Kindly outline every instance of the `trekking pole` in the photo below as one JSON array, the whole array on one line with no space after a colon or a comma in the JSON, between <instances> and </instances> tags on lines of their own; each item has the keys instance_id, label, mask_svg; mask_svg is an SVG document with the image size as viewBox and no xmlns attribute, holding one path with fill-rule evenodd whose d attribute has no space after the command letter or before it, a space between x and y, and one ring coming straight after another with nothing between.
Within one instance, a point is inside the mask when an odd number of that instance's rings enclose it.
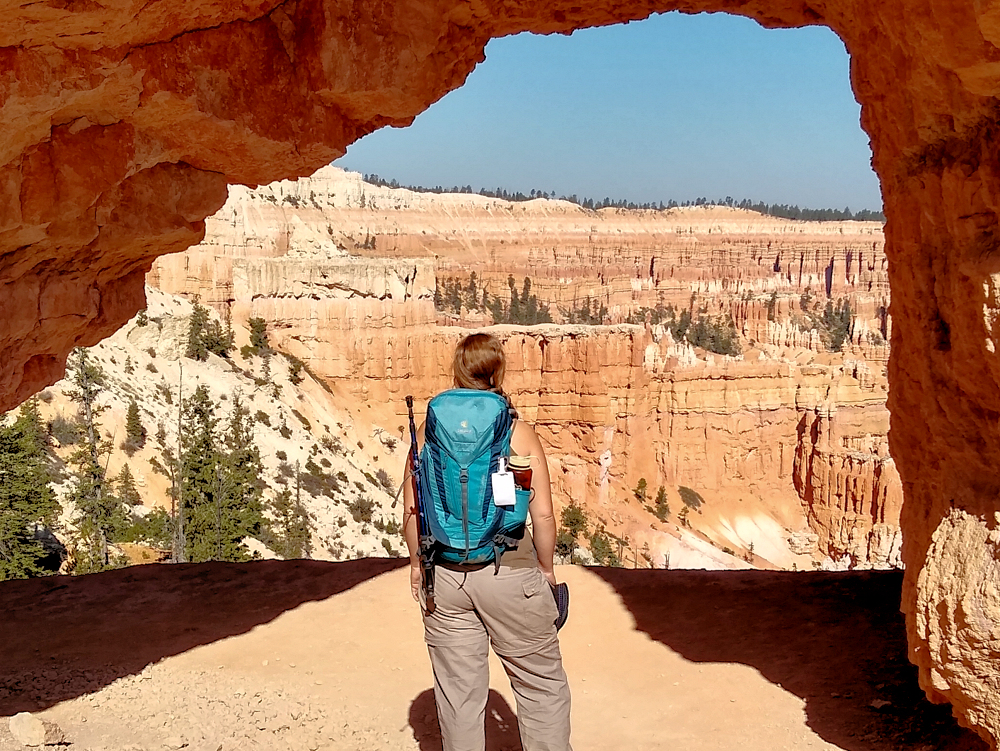
<instances>
[{"instance_id":1,"label":"trekking pole","mask_svg":"<svg viewBox=\"0 0 1000 751\"><path fill-rule=\"evenodd\" d=\"M404 397L408 408L411 443L411 476L413 480L415 500L417 506L418 550L423 576L423 587L425 595L425 608L427 613L431 614L435 612L434 591L434 565L432 555L434 540L427 527L424 500L421 490L419 470L420 462L417 444L416 428L413 410L413 398L410 394Z\"/></svg>"}]
</instances>

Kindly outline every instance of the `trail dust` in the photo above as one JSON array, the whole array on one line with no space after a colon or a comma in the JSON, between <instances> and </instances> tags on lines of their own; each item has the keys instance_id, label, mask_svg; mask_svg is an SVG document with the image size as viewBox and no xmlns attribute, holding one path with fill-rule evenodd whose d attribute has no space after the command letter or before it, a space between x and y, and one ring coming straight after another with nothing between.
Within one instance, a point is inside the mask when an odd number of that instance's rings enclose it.
<instances>
[{"instance_id":1,"label":"trail dust","mask_svg":"<svg viewBox=\"0 0 1000 751\"><path fill-rule=\"evenodd\" d=\"M9 582L1 585L0 717L27 710L63 729L68 749L234 751L238 749L439 749L430 671L417 607L408 594L408 573L398 560L365 560L341 563L299 561L140 567L85 577ZM840 574L753 572L640 571L559 567L556 575L570 584L573 610L560 639L573 692L574 749L664 749L692 751L809 749L982 751L986 746L951 720L948 707L933 707L923 699L905 655L897 573ZM499 663L493 659L487 722L488 750L519 749L513 696ZM19 749L4 720L0 721L0 751Z\"/></svg>"}]
</instances>

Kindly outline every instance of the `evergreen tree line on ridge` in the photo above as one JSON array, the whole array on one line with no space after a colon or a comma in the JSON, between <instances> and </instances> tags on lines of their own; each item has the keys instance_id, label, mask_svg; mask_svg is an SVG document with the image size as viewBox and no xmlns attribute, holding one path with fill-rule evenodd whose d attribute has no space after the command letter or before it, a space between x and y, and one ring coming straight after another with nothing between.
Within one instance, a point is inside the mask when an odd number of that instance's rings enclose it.
<instances>
[{"instance_id":1,"label":"evergreen tree line on ridge","mask_svg":"<svg viewBox=\"0 0 1000 751\"><path fill-rule=\"evenodd\" d=\"M452 277L441 277L436 280L434 302L436 310L460 315L463 308L470 311L490 314L494 324L532 325L553 322L549 304L540 300L532 292L531 277L523 277L520 293L513 275L508 275L509 303L489 294L475 272L471 272L467 281ZM692 345L719 354L738 356L742 351L736 326L731 316L710 316L704 306L695 310L696 298L693 294L690 309L678 311L671 305L658 304L654 309L641 308L630 315L626 323L643 325L648 320L652 325L663 324L670 330L675 341L686 341ZM582 325L602 325L608 320L608 310L605 304L597 299L587 296L568 307L557 306L563 323Z\"/></svg>"},{"instance_id":2,"label":"evergreen tree line on ridge","mask_svg":"<svg viewBox=\"0 0 1000 751\"><path fill-rule=\"evenodd\" d=\"M660 303L654 308L641 308L628 318L627 323L642 324L648 320L652 325L664 325L670 332L675 342L686 341L693 346L719 354L734 356L742 353L739 335L732 317L728 315L710 316L704 306L695 309L696 297L693 293L689 307L679 311L672 305L664 305Z\"/></svg>"},{"instance_id":3,"label":"evergreen tree line on ridge","mask_svg":"<svg viewBox=\"0 0 1000 751\"><path fill-rule=\"evenodd\" d=\"M738 201L730 196L714 200L702 197L687 201L634 202L623 199L580 197L576 194L557 196L556 192L533 189L526 194L520 191L511 192L503 188L474 190L471 185L447 187L441 186L403 185L394 179L388 181L375 174L363 174L363 181L378 187L401 188L415 192L440 194L444 193L473 194L515 202L522 202L538 198L563 200L576 204L585 209L596 210L607 208L630 210L643 210L662 211L680 207L705 206L721 206L747 210L774 217L802 221L868 221L885 222L884 212L867 209L853 211L848 207L841 209L824 208L814 209L788 204L757 202L746 199Z\"/></svg>"},{"instance_id":4,"label":"evergreen tree line on ridge","mask_svg":"<svg viewBox=\"0 0 1000 751\"><path fill-rule=\"evenodd\" d=\"M471 272L467 282L451 277L436 278L434 298L435 309L460 314L463 307L471 311L490 314L494 324L532 325L553 322L548 304L542 302L531 290L531 281L529 277L524 278L519 293L513 275L508 276L509 300L505 301L498 296L491 296L485 286L480 285L476 272Z\"/></svg>"}]
</instances>

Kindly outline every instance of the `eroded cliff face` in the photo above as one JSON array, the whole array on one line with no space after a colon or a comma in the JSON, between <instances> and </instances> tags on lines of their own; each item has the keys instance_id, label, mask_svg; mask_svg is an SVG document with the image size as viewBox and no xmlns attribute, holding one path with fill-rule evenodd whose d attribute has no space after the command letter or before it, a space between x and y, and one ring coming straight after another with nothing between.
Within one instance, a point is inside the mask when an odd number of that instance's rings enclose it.
<instances>
[{"instance_id":1,"label":"eroded cliff face","mask_svg":"<svg viewBox=\"0 0 1000 751\"><path fill-rule=\"evenodd\" d=\"M208 220L206 240L184 253L157 260L148 279L157 287L201 299L243 326L251 315L269 321L273 344L299 358L352 402L364 403L391 429L404 421L403 395L428 396L449 386L452 351L467 329L492 323L488 313L435 311L435 280L475 273L480 288L503 295L509 277L531 276L533 290L555 313L589 296L607 306L612 323L659 304L701 308L733 316L750 348L740 359L722 357L676 344L663 326L645 325L494 327L508 347L508 386L524 416L538 426L554 466L557 504L578 499L594 521L647 553L649 564L704 565L703 549L686 556L677 525L659 523L631 492L642 477L654 495L660 485L668 489L675 522L682 505L676 488L689 487L704 495L707 506L694 516L693 530L714 542L712 565L735 565L723 547L747 558L752 547L757 565L809 568L819 557L841 567L899 566L899 480L888 457L885 364L888 347L872 338L890 319L879 223L795 223L731 209L695 208L667 212L587 211L567 202L544 200L517 203L465 194L423 194L365 184L358 175L326 167L312 177L251 189L235 188L225 207ZM859 312L843 353L831 354L802 310L839 298ZM813 541L792 551L786 540L802 532Z\"/></svg>"},{"instance_id":2,"label":"eroded cliff face","mask_svg":"<svg viewBox=\"0 0 1000 751\"><path fill-rule=\"evenodd\" d=\"M106 5L0 4L0 120L6 137L0 151L0 275L4 308L0 330L0 410L58 378L71 345L92 342L121 324L142 304L141 279L153 255L187 246L200 236L202 220L223 203L226 182L260 183L315 171L362 134L387 124L402 125L467 77L489 38L525 30L551 33L645 17L656 10L725 11L746 15L768 26L828 25L843 39L852 57L852 81L883 187L889 276L893 287L892 448L905 493L903 557L908 566L903 605L922 682L934 698L953 702L963 719L990 740L1000 737L1000 691L993 682L998 660L984 645L982 619L997 621L1000 595L994 587L995 555L979 556L997 521L1000 383L996 234L1000 172L997 121L1000 80L1000 9L991 1L944 5L827 0L807 4L785 0L713 0L531 3L451 0L342 4L314 0L177 3L130 1Z\"/></svg>"}]
</instances>

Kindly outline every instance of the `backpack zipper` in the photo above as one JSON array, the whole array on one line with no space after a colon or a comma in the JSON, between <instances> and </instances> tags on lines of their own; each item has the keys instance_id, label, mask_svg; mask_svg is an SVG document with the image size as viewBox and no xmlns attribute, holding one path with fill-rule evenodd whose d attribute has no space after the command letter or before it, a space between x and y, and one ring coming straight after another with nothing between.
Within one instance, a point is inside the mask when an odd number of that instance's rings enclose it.
<instances>
[{"instance_id":1,"label":"backpack zipper","mask_svg":"<svg viewBox=\"0 0 1000 751\"><path fill-rule=\"evenodd\" d=\"M462 508L463 530L465 538L465 551L464 560L468 560L470 549L469 524L468 517L469 513L468 504L468 481L469 477L467 468L460 468L460 479L462 490Z\"/></svg>"}]
</instances>

